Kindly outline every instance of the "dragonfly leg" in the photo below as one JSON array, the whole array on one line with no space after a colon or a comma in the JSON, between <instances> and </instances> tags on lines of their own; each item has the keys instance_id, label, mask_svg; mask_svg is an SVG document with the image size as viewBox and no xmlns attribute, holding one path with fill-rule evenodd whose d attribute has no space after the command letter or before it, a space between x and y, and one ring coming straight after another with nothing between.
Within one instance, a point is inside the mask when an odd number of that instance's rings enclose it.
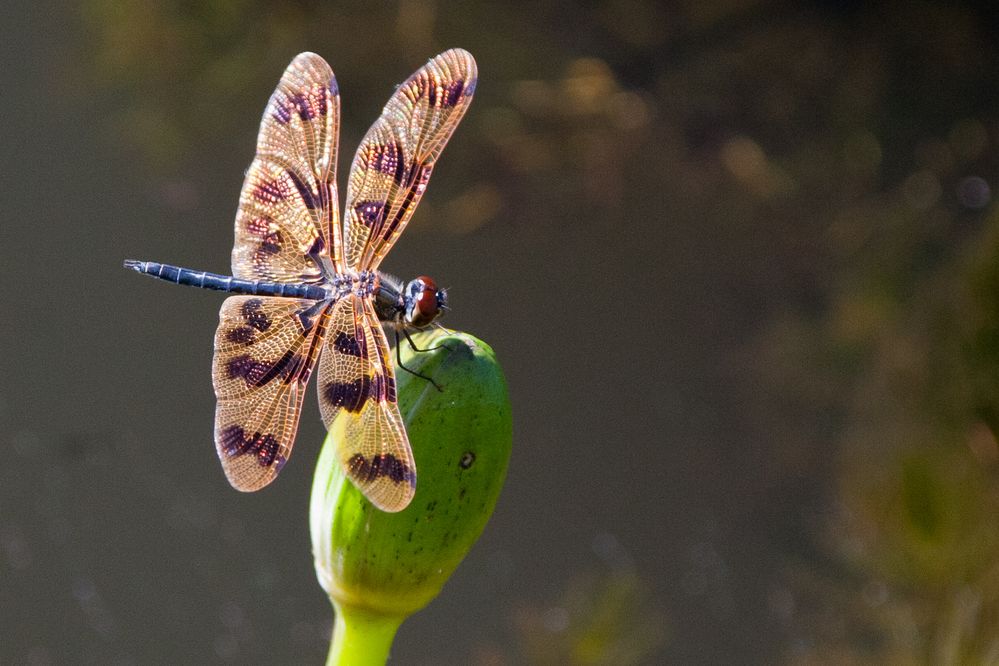
<instances>
[{"instance_id":1,"label":"dragonfly leg","mask_svg":"<svg viewBox=\"0 0 999 666\"><path fill-rule=\"evenodd\" d=\"M397 359L397 366L413 375L430 382L438 391L443 392L442 387L430 377L410 369L403 364L401 360L401 352L399 332L399 326L395 326L394 330ZM415 346L408 332L404 327L403 332L409 343L414 350L422 352L438 348L434 347L429 349L420 349Z\"/></svg>"},{"instance_id":2,"label":"dragonfly leg","mask_svg":"<svg viewBox=\"0 0 999 666\"><path fill-rule=\"evenodd\" d=\"M445 344L440 344L425 348L417 347L411 337L407 328L403 328L403 332L412 349L418 352L426 352L444 348L450 351L454 351L451 347ZM438 325L436 326L442 330L447 330ZM397 332L397 340L398 338L398 330Z\"/></svg>"}]
</instances>

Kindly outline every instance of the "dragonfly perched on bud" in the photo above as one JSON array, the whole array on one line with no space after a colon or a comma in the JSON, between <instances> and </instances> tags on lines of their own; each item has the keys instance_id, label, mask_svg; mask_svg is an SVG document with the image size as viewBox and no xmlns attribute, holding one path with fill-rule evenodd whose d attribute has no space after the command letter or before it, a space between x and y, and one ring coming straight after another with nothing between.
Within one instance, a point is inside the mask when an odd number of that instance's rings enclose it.
<instances>
[{"instance_id":1,"label":"dragonfly perched on bud","mask_svg":"<svg viewBox=\"0 0 999 666\"><path fill-rule=\"evenodd\" d=\"M291 454L307 383L318 361L319 406L327 429L336 421L343 435L338 445L339 458L349 478L377 508L391 512L404 510L416 492L416 467L398 406L395 376L383 325L394 327L397 345L400 330L429 327L447 307L447 293L426 276L404 283L379 271L380 264L406 226L425 191L435 163L472 100L477 80L476 62L468 51L453 49L437 55L400 85L362 140L351 165L342 225L338 209L336 170L340 107L338 86L330 66L316 53L301 53L289 65L269 101L261 121L255 157L242 186L236 219L231 277L153 262L127 260L124 266L167 281L240 294L224 300L215 339L213 382L217 403L214 440L227 479L237 490L256 491L274 480Z\"/></svg>"}]
</instances>

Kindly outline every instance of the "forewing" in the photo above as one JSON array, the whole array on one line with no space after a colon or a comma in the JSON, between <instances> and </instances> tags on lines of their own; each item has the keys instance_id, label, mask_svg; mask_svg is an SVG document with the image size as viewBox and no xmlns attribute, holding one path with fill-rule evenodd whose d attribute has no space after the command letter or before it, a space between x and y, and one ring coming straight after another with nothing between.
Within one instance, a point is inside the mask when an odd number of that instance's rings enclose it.
<instances>
[{"instance_id":1,"label":"forewing","mask_svg":"<svg viewBox=\"0 0 999 666\"><path fill-rule=\"evenodd\" d=\"M321 345L329 308L328 303L286 298L235 296L224 300L216 335L213 368L213 381L217 402L215 429L215 443L225 474L234 487L243 491L255 491L270 483L278 474L290 455L296 434L305 389Z\"/></svg>"},{"instance_id":2,"label":"forewing","mask_svg":"<svg viewBox=\"0 0 999 666\"><path fill-rule=\"evenodd\" d=\"M476 63L470 53L460 49L452 49L435 57L400 85L361 142L352 164L348 185L343 236L346 267L357 270L375 270L405 227L425 190L435 162L470 104L477 81Z\"/></svg>"},{"instance_id":3,"label":"forewing","mask_svg":"<svg viewBox=\"0 0 999 666\"><path fill-rule=\"evenodd\" d=\"M397 512L408 506L416 490L416 470L405 427L398 409L394 371L388 355L387 340L370 301L351 295L335 303L329 322L329 330L319 368L320 407L323 420L337 444L339 457L347 476L375 506L384 511Z\"/></svg>"},{"instance_id":4,"label":"forewing","mask_svg":"<svg viewBox=\"0 0 999 666\"><path fill-rule=\"evenodd\" d=\"M338 88L331 68L319 55L306 52L297 56L286 69L265 110L260 127L255 158L244 179L235 225L235 241L232 256L233 275L245 279L284 282L317 282L321 280L320 264L326 256L338 262L340 241L335 178L339 116Z\"/></svg>"}]
</instances>

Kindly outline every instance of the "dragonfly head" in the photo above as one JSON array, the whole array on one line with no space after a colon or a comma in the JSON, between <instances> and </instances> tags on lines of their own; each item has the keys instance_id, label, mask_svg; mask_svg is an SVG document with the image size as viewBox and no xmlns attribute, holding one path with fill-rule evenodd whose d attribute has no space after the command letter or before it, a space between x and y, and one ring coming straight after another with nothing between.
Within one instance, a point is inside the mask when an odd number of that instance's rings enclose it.
<instances>
[{"instance_id":1,"label":"dragonfly head","mask_svg":"<svg viewBox=\"0 0 999 666\"><path fill-rule=\"evenodd\" d=\"M448 306L446 289L439 289L432 278L425 276L420 276L410 281L407 285L405 291L405 310L404 317L407 324L417 328L423 328L433 323L443 312Z\"/></svg>"}]
</instances>

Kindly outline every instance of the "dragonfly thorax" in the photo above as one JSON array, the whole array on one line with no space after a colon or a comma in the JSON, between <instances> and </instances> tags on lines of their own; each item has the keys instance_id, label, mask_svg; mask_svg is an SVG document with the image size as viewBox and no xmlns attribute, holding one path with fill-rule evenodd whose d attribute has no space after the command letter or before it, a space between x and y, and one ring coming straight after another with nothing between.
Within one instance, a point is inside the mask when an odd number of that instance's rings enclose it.
<instances>
[{"instance_id":1,"label":"dragonfly thorax","mask_svg":"<svg viewBox=\"0 0 999 666\"><path fill-rule=\"evenodd\" d=\"M375 306L380 320L414 328L424 328L432 324L447 308L447 290L438 288L433 280L426 276L420 276L406 283L393 276L379 272L375 290Z\"/></svg>"},{"instance_id":2,"label":"dragonfly thorax","mask_svg":"<svg viewBox=\"0 0 999 666\"><path fill-rule=\"evenodd\" d=\"M380 278L375 272L365 270L360 272L350 271L335 274L331 282L333 289L333 298L338 299L351 293L362 298L370 296L379 288Z\"/></svg>"}]
</instances>

